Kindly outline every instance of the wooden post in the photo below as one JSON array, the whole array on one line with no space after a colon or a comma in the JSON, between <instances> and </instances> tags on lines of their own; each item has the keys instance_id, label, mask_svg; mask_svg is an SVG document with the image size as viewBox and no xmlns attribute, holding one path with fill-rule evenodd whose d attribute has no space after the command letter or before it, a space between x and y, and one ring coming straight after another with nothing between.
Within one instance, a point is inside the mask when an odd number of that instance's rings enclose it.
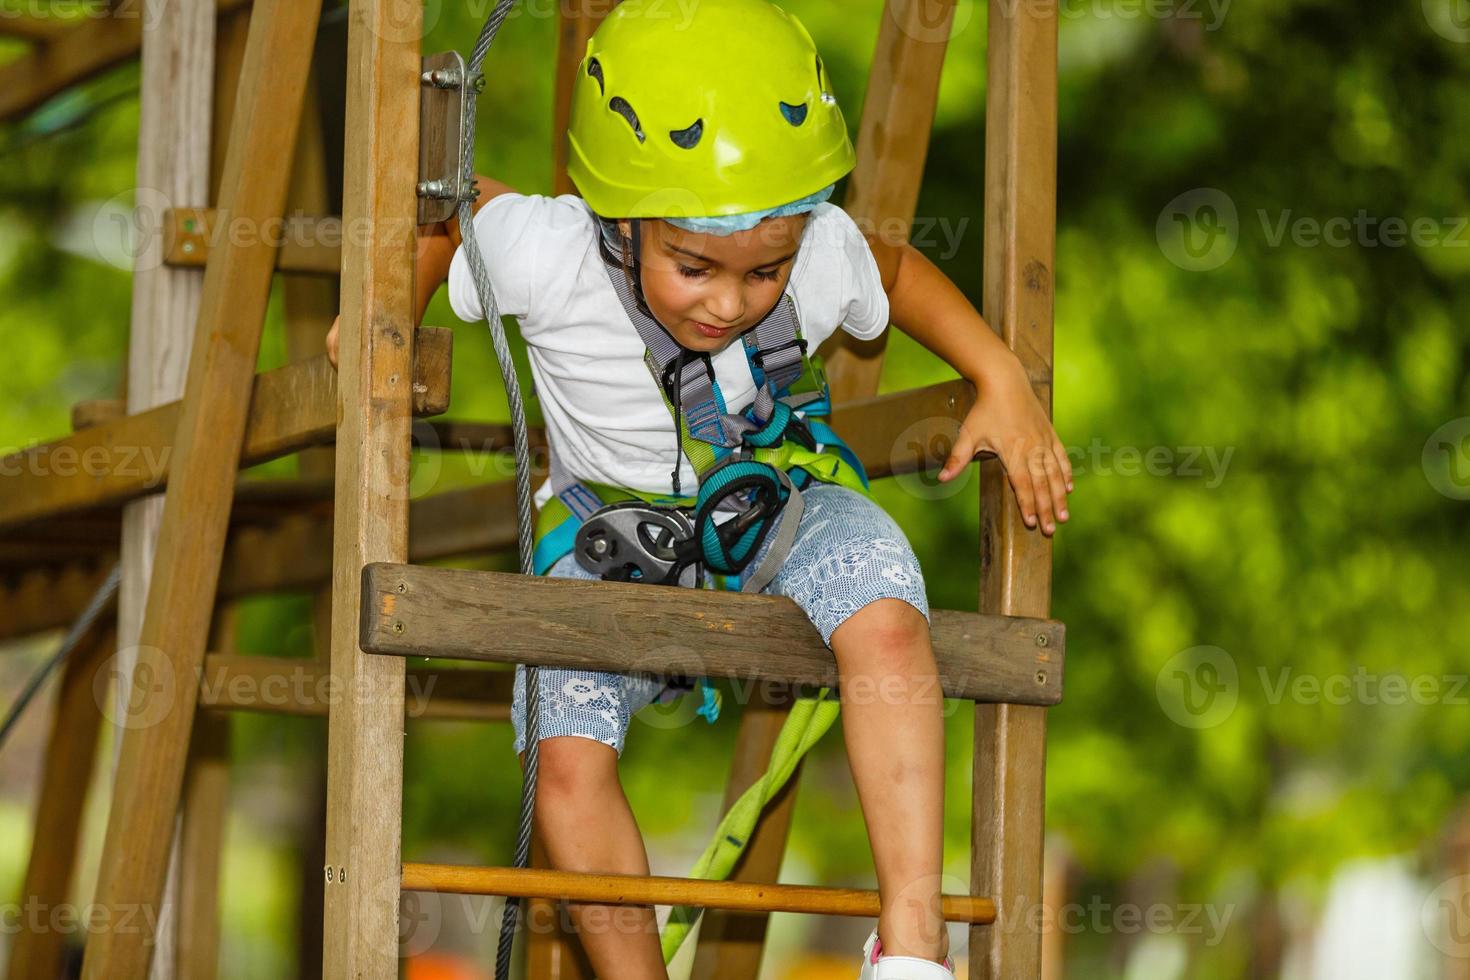
<instances>
[{"instance_id":1,"label":"wooden post","mask_svg":"<svg viewBox=\"0 0 1470 980\"><path fill-rule=\"evenodd\" d=\"M56 928L28 928L32 922L47 923L51 912L67 903L75 865L80 826L93 769L101 718L94 687L98 671L116 649L114 626L100 626L83 639L66 662L58 689L33 825L30 859L19 901L22 929L15 934L7 976L15 980L52 980L61 974L65 933ZM40 919L30 918L33 907Z\"/></svg>"},{"instance_id":2,"label":"wooden post","mask_svg":"<svg viewBox=\"0 0 1470 980\"><path fill-rule=\"evenodd\" d=\"M261 0L255 6L223 181L223 209L257 234L226 237L206 269L174 450L174 471L166 492L154 566L136 649L149 668L135 670L129 703L142 709L127 713L96 895L97 910L83 968L86 978L143 977L155 952L153 942L198 691L197 678L208 636L275 255L273 244L259 232L282 215L287 171L275 165L293 143L319 10L316 4Z\"/></svg>"},{"instance_id":3,"label":"wooden post","mask_svg":"<svg viewBox=\"0 0 1470 980\"><path fill-rule=\"evenodd\" d=\"M361 568L368 562L407 558L416 203L422 18L422 0L351 0L344 173L344 234L339 360L339 413L334 530L331 673L342 696L330 706L328 742L328 788L323 975L369 980L392 980L397 976L405 665L399 658L369 657L358 643Z\"/></svg>"},{"instance_id":4,"label":"wooden post","mask_svg":"<svg viewBox=\"0 0 1470 980\"><path fill-rule=\"evenodd\" d=\"M1016 4L1007 0L989 0L986 133L984 315L1022 361L1044 406L1051 409L1052 379L1057 100L1057 10L1053 4ZM971 892L995 897L998 918L992 929L970 928L970 977L991 980L1039 976L1041 968L1041 934L1034 926L1042 898L1046 708L982 703L975 710ZM981 561L980 606L981 612L1046 617L1051 603L1051 545L1040 530L1027 530L997 458L981 463Z\"/></svg>"},{"instance_id":5,"label":"wooden post","mask_svg":"<svg viewBox=\"0 0 1470 980\"><path fill-rule=\"evenodd\" d=\"M327 737L325 726L312 725L308 733L308 772L304 774L304 790L310 800L308 821L297 837L295 848L300 866L298 906L297 975L304 978L322 976L324 867L325 851ZM325 337L337 312L341 287L340 278L287 274L283 278L287 357L292 361L304 361L324 351ZM333 214L329 191L320 79L323 66L318 62L308 89L306 108L296 148L288 210L311 215ZM323 667L330 664L332 588L329 580L312 592L313 656ZM335 474L336 454L332 445L304 449L299 455L299 476L306 481L331 480ZM332 109L340 119L340 104Z\"/></svg>"},{"instance_id":6,"label":"wooden post","mask_svg":"<svg viewBox=\"0 0 1470 980\"><path fill-rule=\"evenodd\" d=\"M162 222L158 208L203 200L209 190L212 80L216 17L214 0L194 4L168 4L143 28L136 212L143 223ZM137 413L183 397L204 278L200 270L171 268L163 264L164 236L144 227L142 247L135 262L126 391L128 413ZM124 505L121 541L122 574L118 602L117 658L113 667L116 728L110 770L116 782L141 632L165 501L162 493ZM175 916L160 918L152 975L159 980L174 976ZM175 909L179 878L177 842L170 847L162 908ZM172 818L166 832L171 842L175 837Z\"/></svg>"}]
</instances>

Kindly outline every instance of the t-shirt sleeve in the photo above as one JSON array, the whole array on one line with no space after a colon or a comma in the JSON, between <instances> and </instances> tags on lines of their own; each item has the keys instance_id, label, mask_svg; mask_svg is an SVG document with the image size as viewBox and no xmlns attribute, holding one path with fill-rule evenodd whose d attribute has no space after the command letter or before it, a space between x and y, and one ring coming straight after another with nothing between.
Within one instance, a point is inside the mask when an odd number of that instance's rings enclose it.
<instances>
[{"instance_id":1,"label":"t-shirt sleeve","mask_svg":"<svg viewBox=\"0 0 1470 980\"><path fill-rule=\"evenodd\" d=\"M540 289L547 249L544 239L555 230L559 201L546 196L504 193L490 200L474 216L475 234L501 314L524 317L530 314ZM483 320L486 316L471 273L468 253L462 243L453 256L448 281L450 304L456 316L468 323Z\"/></svg>"},{"instance_id":2,"label":"t-shirt sleeve","mask_svg":"<svg viewBox=\"0 0 1470 980\"><path fill-rule=\"evenodd\" d=\"M890 311L888 298L883 288L877 261L856 222L839 206L829 205L822 216L825 234L833 247L831 251L837 263L835 282L839 289L839 309L842 329L862 340L871 340L882 334L889 324Z\"/></svg>"}]
</instances>

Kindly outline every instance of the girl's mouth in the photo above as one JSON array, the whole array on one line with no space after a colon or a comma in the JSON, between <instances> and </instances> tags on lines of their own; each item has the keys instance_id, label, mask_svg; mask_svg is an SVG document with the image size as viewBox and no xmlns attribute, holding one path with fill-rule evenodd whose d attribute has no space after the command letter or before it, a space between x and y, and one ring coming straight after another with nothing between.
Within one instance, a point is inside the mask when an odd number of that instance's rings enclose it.
<instances>
[{"instance_id":1,"label":"girl's mouth","mask_svg":"<svg viewBox=\"0 0 1470 980\"><path fill-rule=\"evenodd\" d=\"M691 321L696 327L702 335L712 338L721 338L728 335L734 328L722 328L698 321Z\"/></svg>"}]
</instances>

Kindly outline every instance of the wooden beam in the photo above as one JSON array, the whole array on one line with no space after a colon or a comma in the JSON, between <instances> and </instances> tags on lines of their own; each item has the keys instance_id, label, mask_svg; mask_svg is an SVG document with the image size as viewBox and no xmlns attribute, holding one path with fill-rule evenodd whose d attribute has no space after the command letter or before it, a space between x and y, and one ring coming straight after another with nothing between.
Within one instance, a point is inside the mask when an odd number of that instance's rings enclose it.
<instances>
[{"instance_id":1,"label":"wooden beam","mask_svg":"<svg viewBox=\"0 0 1470 980\"><path fill-rule=\"evenodd\" d=\"M402 866L402 890L476 895L533 896L599 904L640 905L682 905L748 911L772 911L810 914L876 917L880 910L878 891L769 883L748 883L672 877L574 872L534 869L407 863ZM946 920L981 924L995 921L995 903L984 897L941 894L941 913Z\"/></svg>"},{"instance_id":2,"label":"wooden beam","mask_svg":"<svg viewBox=\"0 0 1470 980\"><path fill-rule=\"evenodd\" d=\"M162 222L167 248L163 259L167 265L183 268L202 268L217 245L227 235L237 237L261 236L279 248L276 265L277 271L323 277L340 276L341 259L342 221L339 217L290 213L267 229L255 229L228 221L222 222L216 209L201 207L167 208Z\"/></svg>"},{"instance_id":3,"label":"wooden beam","mask_svg":"<svg viewBox=\"0 0 1470 980\"><path fill-rule=\"evenodd\" d=\"M174 434L186 412L184 402L177 401L106 424L96 425L59 440L27 448L0 458L0 530L18 523L83 508L122 502L167 485L183 449ZM251 377L244 442L235 465L249 466L311 446L330 442L336 430L339 376L324 354ZM416 414L439 414L448 407L451 330L427 327L416 330L413 395Z\"/></svg>"},{"instance_id":4,"label":"wooden beam","mask_svg":"<svg viewBox=\"0 0 1470 980\"><path fill-rule=\"evenodd\" d=\"M886 0L868 81L856 145L858 164L848 181L844 207L863 231L882 231L896 226L904 229L904 241L917 206L956 0ZM834 403L874 395L877 390L889 333L870 341L860 341L838 330L822 349ZM836 430L846 438L848 430Z\"/></svg>"},{"instance_id":5,"label":"wooden beam","mask_svg":"<svg viewBox=\"0 0 1470 980\"><path fill-rule=\"evenodd\" d=\"M98 623L66 661L58 688L33 822L30 857L17 906L22 910L34 907L46 913L66 907L74 873L82 819L97 752L101 715L94 691L99 669L110 663L117 644L113 625ZM45 928L22 928L15 932L6 975L14 980L51 980L63 974L63 929ZM21 922L27 922L29 914L24 912Z\"/></svg>"},{"instance_id":6,"label":"wooden beam","mask_svg":"<svg viewBox=\"0 0 1470 980\"><path fill-rule=\"evenodd\" d=\"M138 645L140 657L150 657L150 667L178 678L193 676L202 663L228 523L231 496L240 462L274 260L270 246L227 243L206 271L181 413L172 442L175 458L167 489L154 569ZM157 674L140 669L134 672L133 702L161 715L157 723L129 726L122 738L117 781L105 836L95 901L109 922L144 909L158 912L198 691L190 684L156 687ZM288 0L261 0L255 5L222 185L224 209L262 224L283 212L288 170L276 164L293 146L320 6ZM82 972L86 980L146 974L152 958L154 930L146 925L135 931L109 929L90 933ZM406 359L402 378L412 376Z\"/></svg>"},{"instance_id":7,"label":"wooden beam","mask_svg":"<svg viewBox=\"0 0 1470 980\"><path fill-rule=\"evenodd\" d=\"M989 3L985 199L984 314L1029 371L1042 404L1050 411L1053 340L1057 115L1057 11L1054 4ZM1019 916L987 930L970 929L971 976L988 980L1040 976L1042 936L1030 914L1041 907L1045 808L1045 709L1007 704L975 707L971 887L996 896L1003 915ZM980 611L994 614L1048 616L1051 596L1051 541L1038 530L1027 529L998 459L981 462Z\"/></svg>"},{"instance_id":8,"label":"wooden beam","mask_svg":"<svg viewBox=\"0 0 1470 980\"><path fill-rule=\"evenodd\" d=\"M143 31L140 74L137 187L148 188L167 199L189 199L208 190L215 35L215 5L207 2L162 8ZM202 299L203 277L199 272L167 269L159 263L160 238L149 235L134 263L124 395L128 412L138 414L179 399L185 392L187 371ZM123 508L117 541L122 569L117 608L118 658L113 673L112 751L108 769L115 785L125 727L130 711L135 669L165 503L162 494L129 501ZM180 974L177 958L178 915L161 916L152 951L152 980L170 980ZM171 820L167 832L171 840L166 876L160 899L163 909L176 910L181 883L179 847Z\"/></svg>"},{"instance_id":9,"label":"wooden beam","mask_svg":"<svg viewBox=\"0 0 1470 980\"><path fill-rule=\"evenodd\" d=\"M801 609L789 597L594 581L529 578L519 574L372 562L362 569L361 644L365 651L401 657L422 656L606 670L717 676L757 682L838 687L838 669L829 649ZM1043 619L931 610L933 644L944 696L1025 704L1055 704L1061 699L1064 626ZM491 637L485 623L497 624Z\"/></svg>"},{"instance_id":10,"label":"wooden beam","mask_svg":"<svg viewBox=\"0 0 1470 980\"><path fill-rule=\"evenodd\" d=\"M141 44L144 4L129 4L105 18L87 18L57 32L55 37L0 67L0 121L7 121L33 110L64 89L87 80L137 55ZM215 0L220 14L247 4L252 0Z\"/></svg>"},{"instance_id":11,"label":"wooden beam","mask_svg":"<svg viewBox=\"0 0 1470 980\"><path fill-rule=\"evenodd\" d=\"M403 661L366 656L359 646L360 568L371 561L402 561L408 552L409 480L413 330L416 199L423 4L420 0L350 0L344 178L345 226L370 229L370 242L348 235L343 247L339 359L341 391L333 539L332 673L349 689L370 694L332 705L328 726L328 778L323 975L370 980L394 980L398 975L398 881L400 865L405 667Z\"/></svg>"}]
</instances>

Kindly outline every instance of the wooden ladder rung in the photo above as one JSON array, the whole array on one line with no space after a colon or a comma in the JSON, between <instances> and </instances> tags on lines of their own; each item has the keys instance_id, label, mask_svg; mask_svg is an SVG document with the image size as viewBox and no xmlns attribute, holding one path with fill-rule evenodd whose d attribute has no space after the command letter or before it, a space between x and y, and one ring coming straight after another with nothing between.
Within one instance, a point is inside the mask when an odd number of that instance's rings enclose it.
<instances>
[{"instance_id":1,"label":"wooden ladder rung","mask_svg":"<svg viewBox=\"0 0 1470 980\"><path fill-rule=\"evenodd\" d=\"M877 890L706 880L677 877L571 872L535 868L487 867L416 863L403 864L401 889L414 891L554 899L624 905L678 905L727 910L877 917L881 909ZM941 912L946 921L986 924L995 922L995 902L982 896L941 895Z\"/></svg>"},{"instance_id":2,"label":"wooden ladder rung","mask_svg":"<svg viewBox=\"0 0 1470 980\"><path fill-rule=\"evenodd\" d=\"M518 574L391 563L371 563L363 566L360 645L368 653L407 657L437 657L624 672L635 671L732 678L760 683L838 687L835 658L799 606L790 597L597 581L537 578ZM1061 700L1064 627L1052 620L931 609L931 636L944 696L996 703L1051 705Z\"/></svg>"}]
</instances>

